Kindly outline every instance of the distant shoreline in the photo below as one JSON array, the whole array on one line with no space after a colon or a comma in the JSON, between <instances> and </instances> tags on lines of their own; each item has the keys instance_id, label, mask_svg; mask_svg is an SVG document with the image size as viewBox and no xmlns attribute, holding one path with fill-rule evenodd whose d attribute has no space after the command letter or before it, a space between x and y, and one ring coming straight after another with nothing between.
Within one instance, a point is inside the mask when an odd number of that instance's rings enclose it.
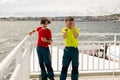
<instances>
[{"instance_id":1,"label":"distant shoreline","mask_svg":"<svg viewBox=\"0 0 120 80\"><path fill-rule=\"evenodd\" d=\"M110 15L98 16L73 16L76 22L111 22L111 21L115 22L119 22L120 20L120 14L112 14L114 15ZM1 19L0 17L0 21L40 21L41 17L2 17ZM47 17L52 21L64 21L65 20L65 16L61 17Z\"/></svg>"}]
</instances>

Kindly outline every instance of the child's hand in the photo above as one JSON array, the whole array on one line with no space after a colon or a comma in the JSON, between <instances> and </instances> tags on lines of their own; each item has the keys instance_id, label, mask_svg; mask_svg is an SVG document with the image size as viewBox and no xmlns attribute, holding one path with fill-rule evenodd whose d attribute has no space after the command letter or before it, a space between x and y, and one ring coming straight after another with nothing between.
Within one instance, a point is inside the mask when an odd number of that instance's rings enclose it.
<instances>
[{"instance_id":1,"label":"child's hand","mask_svg":"<svg viewBox=\"0 0 120 80\"><path fill-rule=\"evenodd\" d=\"M75 23L76 22L72 21L72 26L70 27L74 28L75 27Z\"/></svg>"},{"instance_id":2,"label":"child's hand","mask_svg":"<svg viewBox=\"0 0 120 80\"><path fill-rule=\"evenodd\" d=\"M68 30L66 27L65 31L67 32Z\"/></svg>"},{"instance_id":3,"label":"child's hand","mask_svg":"<svg viewBox=\"0 0 120 80\"><path fill-rule=\"evenodd\" d=\"M48 41L45 37L41 37L41 41L45 42L49 42Z\"/></svg>"},{"instance_id":4,"label":"child's hand","mask_svg":"<svg viewBox=\"0 0 120 80\"><path fill-rule=\"evenodd\" d=\"M29 32L26 34L31 36L32 34L32 32Z\"/></svg>"},{"instance_id":5,"label":"child's hand","mask_svg":"<svg viewBox=\"0 0 120 80\"><path fill-rule=\"evenodd\" d=\"M32 34L33 33L37 30L31 30L33 31L26 33L31 36Z\"/></svg>"}]
</instances>

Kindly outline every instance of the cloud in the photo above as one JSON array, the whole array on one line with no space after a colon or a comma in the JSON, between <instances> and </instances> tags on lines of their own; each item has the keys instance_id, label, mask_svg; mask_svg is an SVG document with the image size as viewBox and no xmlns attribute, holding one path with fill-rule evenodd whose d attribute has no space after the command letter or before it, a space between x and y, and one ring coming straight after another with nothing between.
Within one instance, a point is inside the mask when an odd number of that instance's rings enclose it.
<instances>
[{"instance_id":1,"label":"cloud","mask_svg":"<svg viewBox=\"0 0 120 80\"><path fill-rule=\"evenodd\" d=\"M25 1L17 0L0 0L0 4L3 4L1 5L0 6L0 17L1 15L8 16L12 16L10 15L17 16L62 16L69 15L80 16L85 15L83 16L88 15L99 15L110 14L119 4L120 6L120 0L99 0L101 1L95 0L57 0L59 1L55 0L23 0ZM120 8L118 9L113 13L120 13Z\"/></svg>"},{"instance_id":2,"label":"cloud","mask_svg":"<svg viewBox=\"0 0 120 80\"><path fill-rule=\"evenodd\" d=\"M0 4L5 4L8 3L6 4L11 3L15 3L15 0L0 0Z\"/></svg>"}]
</instances>

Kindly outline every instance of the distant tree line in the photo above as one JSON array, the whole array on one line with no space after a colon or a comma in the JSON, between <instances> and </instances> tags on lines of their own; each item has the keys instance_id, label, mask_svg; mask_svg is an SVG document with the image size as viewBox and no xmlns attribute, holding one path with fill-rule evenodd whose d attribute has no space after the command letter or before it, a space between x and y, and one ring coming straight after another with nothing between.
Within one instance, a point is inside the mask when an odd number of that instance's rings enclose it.
<instances>
[{"instance_id":1,"label":"distant tree line","mask_svg":"<svg viewBox=\"0 0 120 80\"><path fill-rule=\"evenodd\" d=\"M98 21L109 21L120 20L120 14L113 14L111 15L97 16L73 16L75 19L75 21L83 22L88 21L95 21L93 22ZM40 21L41 17L2 17L1 16L0 21ZM63 17L47 17L52 21L64 21L66 16L61 16Z\"/></svg>"}]
</instances>

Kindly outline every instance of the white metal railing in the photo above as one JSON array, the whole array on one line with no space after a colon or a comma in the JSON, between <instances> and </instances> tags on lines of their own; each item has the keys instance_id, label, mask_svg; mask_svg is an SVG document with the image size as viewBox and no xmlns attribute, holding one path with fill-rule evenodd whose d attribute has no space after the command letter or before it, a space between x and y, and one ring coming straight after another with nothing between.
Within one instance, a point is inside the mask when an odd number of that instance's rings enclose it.
<instances>
[{"instance_id":1,"label":"white metal railing","mask_svg":"<svg viewBox=\"0 0 120 80\"><path fill-rule=\"evenodd\" d=\"M100 48L103 45L105 50L105 44L109 44L114 45L112 44L116 45L116 44L120 45L120 39L119 41L120 34L118 33L81 33L79 38L81 38L81 36L103 36L100 38L105 38L107 36L112 36L113 39L111 40L104 40L102 41L98 39L98 40L88 41L90 40L80 41L79 40L79 44L78 48L80 53L79 56L79 69L80 73L88 73L95 72L100 73L102 71L106 72L111 71L113 72L118 71L120 72L120 61L118 62L112 61L108 58L109 59L106 59L105 54L106 54L104 49L103 53L101 57ZM1 80L2 78L10 64L11 64L13 60L16 60L16 65L12 75L10 78L10 80L29 80L29 74L32 73L38 73L38 75L40 71L38 62L37 58L36 47L36 43L30 43L28 42L28 38L29 36L27 35L12 51L12 52L8 54L8 55L0 64L0 76ZM50 50L52 57L52 64L55 72L58 72L58 74L60 73L62 65L62 58L64 45L64 42L58 41L54 41L52 45L50 46ZM70 66L69 71L71 71L71 67ZM98 54L95 57L95 55L97 52ZM120 56L119 59L117 60L120 60Z\"/></svg>"},{"instance_id":2,"label":"white metal railing","mask_svg":"<svg viewBox=\"0 0 120 80\"><path fill-rule=\"evenodd\" d=\"M9 67L13 60L14 61L15 60L16 61L16 65L11 77L10 76L10 80L29 80L29 75L30 71L29 73L30 67L29 69L30 65L29 67L30 61L30 55L31 51L30 46L27 40L29 36L28 34L15 48L11 51L8 55L0 64L0 80L3 80L3 77L5 73Z\"/></svg>"},{"instance_id":3,"label":"white metal railing","mask_svg":"<svg viewBox=\"0 0 120 80\"><path fill-rule=\"evenodd\" d=\"M100 72L113 72L114 70L116 71L120 71L120 61L118 62L117 63L114 59L113 61L108 58L108 54L106 57L105 46L106 44L113 45L117 45L115 44L119 45L119 49L120 47L120 40L118 39L120 36L120 34L118 33L81 33L80 36L101 36L99 37L104 38L108 36L112 37L112 40L108 41L110 40L102 40L104 41L97 40L89 41L87 40L83 41L79 41L79 47L78 45L79 53L79 69L80 73L84 73L95 72L99 73ZM62 57L63 53L64 43L63 41L55 41L51 47L50 45L50 49L52 58L52 62L53 68L55 72L60 73L62 65ZM37 57L36 49L36 45L34 45L34 47L32 49L31 63L30 65L31 73L39 73L40 71L40 70ZM102 53L100 50L100 49L103 45L104 50ZM69 71L71 71L71 67L70 66ZM117 60L120 60L120 56L119 59Z\"/></svg>"}]
</instances>

